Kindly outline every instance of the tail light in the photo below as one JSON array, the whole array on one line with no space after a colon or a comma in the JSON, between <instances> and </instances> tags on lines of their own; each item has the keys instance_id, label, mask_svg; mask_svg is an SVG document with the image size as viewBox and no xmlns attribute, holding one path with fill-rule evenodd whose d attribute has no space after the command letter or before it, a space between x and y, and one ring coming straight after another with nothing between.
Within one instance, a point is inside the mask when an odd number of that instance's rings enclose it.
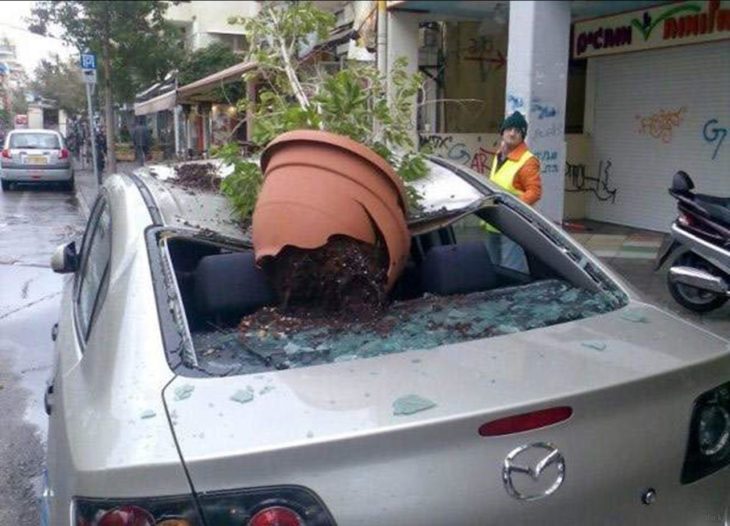
<instances>
[{"instance_id":1,"label":"tail light","mask_svg":"<svg viewBox=\"0 0 730 526\"><path fill-rule=\"evenodd\" d=\"M59 159L68 159L69 157L69 150L65 148L64 148L60 150Z\"/></svg>"},{"instance_id":2,"label":"tail light","mask_svg":"<svg viewBox=\"0 0 730 526\"><path fill-rule=\"evenodd\" d=\"M480 426L479 431L480 435L486 437L504 435L538 429L544 427L558 423L568 419L572 415L573 411L571 407L565 406L561 406L512 416L499 419L488 422Z\"/></svg>"},{"instance_id":3,"label":"tail light","mask_svg":"<svg viewBox=\"0 0 730 526\"><path fill-rule=\"evenodd\" d=\"M722 385L704 393L695 401L692 413L687 451L681 477L681 483L687 484L709 475L730 464L730 382Z\"/></svg>"},{"instance_id":4,"label":"tail light","mask_svg":"<svg viewBox=\"0 0 730 526\"><path fill-rule=\"evenodd\" d=\"M694 218L690 215L686 213L680 211L678 216L678 220L679 224L686 227L688 226L692 226L696 223L695 222Z\"/></svg>"},{"instance_id":5,"label":"tail light","mask_svg":"<svg viewBox=\"0 0 730 526\"><path fill-rule=\"evenodd\" d=\"M322 502L315 494L306 488L291 486L272 487L205 493L198 494L198 503L208 525L223 526L334 526L335 522ZM126 499L86 499L80 498L75 501L75 526L200 526L204 525L191 496Z\"/></svg>"},{"instance_id":6,"label":"tail light","mask_svg":"<svg viewBox=\"0 0 730 526\"><path fill-rule=\"evenodd\" d=\"M304 523L299 515L291 509L281 506L271 506L263 509L257 512L248 522L248 526L304 526Z\"/></svg>"},{"instance_id":7,"label":"tail light","mask_svg":"<svg viewBox=\"0 0 730 526\"><path fill-rule=\"evenodd\" d=\"M9 159L11 158L11 154L9 149L3 149L2 152L2 157L5 158Z\"/></svg>"}]
</instances>

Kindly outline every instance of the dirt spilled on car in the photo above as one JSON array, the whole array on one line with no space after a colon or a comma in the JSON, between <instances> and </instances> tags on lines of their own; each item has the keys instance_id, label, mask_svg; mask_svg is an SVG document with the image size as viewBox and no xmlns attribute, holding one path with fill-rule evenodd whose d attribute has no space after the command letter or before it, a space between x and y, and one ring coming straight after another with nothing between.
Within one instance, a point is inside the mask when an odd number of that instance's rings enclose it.
<instances>
[{"instance_id":1,"label":"dirt spilled on car","mask_svg":"<svg viewBox=\"0 0 730 526\"><path fill-rule=\"evenodd\" d=\"M221 183L221 179L218 174L215 165L211 163L189 163L180 165L175 168L177 176L175 182L179 185L189 190L199 190L218 191Z\"/></svg>"},{"instance_id":2,"label":"dirt spilled on car","mask_svg":"<svg viewBox=\"0 0 730 526\"><path fill-rule=\"evenodd\" d=\"M269 276L279 299L278 307L271 309L263 309L243 319L240 328L246 332L254 327L276 326L289 331L297 326L311 325L314 320L344 325L354 322L363 322L378 316L385 310L387 303L386 291L388 256L385 247L380 244L374 245L355 240L346 236L333 236L327 244L317 249L307 250L288 246L264 264L264 268Z\"/></svg>"}]
</instances>

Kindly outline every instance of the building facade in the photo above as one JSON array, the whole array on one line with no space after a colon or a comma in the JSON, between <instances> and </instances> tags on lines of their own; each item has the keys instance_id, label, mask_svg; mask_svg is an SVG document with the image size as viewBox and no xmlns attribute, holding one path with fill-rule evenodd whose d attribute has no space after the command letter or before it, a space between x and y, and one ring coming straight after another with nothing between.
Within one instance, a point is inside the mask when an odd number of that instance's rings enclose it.
<instances>
[{"instance_id":1,"label":"building facade","mask_svg":"<svg viewBox=\"0 0 730 526\"><path fill-rule=\"evenodd\" d=\"M545 193L538 207L555 221L585 218L662 231L666 231L677 210L667 191L673 174L681 168L692 175L700 192L730 196L730 155L724 142L730 118L730 37L729 2L721 0L673 2L650 1L594 2L570 1L532 2L442 2L412 0L387 2L388 57L406 56L427 78L418 118L419 142L444 156L487 174L499 139L497 129L504 115L518 109L526 114L529 124L527 143L540 159Z\"/></svg>"}]
</instances>

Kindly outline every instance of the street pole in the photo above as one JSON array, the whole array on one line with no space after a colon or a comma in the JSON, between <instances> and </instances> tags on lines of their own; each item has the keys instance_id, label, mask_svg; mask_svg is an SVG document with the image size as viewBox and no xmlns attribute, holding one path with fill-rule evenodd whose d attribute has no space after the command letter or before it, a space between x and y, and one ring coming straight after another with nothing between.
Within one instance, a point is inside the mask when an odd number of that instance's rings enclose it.
<instances>
[{"instance_id":1,"label":"street pole","mask_svg":"<svg viewBox=\"0 0 730 526\"><path fill-rule=\"evenodd\" d=\"M89 120L89 126L91 142L93 167L95 178L100 188L102 183L101 179L101 175L98 170L97 157L96 142L94 129L92 104L91 95L91 87L90 83L85 83Z\"/></svg>"}]
</instances>

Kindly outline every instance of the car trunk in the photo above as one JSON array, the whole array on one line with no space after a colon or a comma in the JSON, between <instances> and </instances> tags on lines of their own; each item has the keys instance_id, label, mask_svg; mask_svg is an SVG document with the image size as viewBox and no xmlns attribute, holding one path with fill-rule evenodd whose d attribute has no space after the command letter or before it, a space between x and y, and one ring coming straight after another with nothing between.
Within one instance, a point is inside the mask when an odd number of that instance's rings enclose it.
<instances>
[{"instance_id":1,"label":"car trunk","mask_svg":"<svg viewBox=\"0 0 730 526\"><path fill-rule=\"evenodd\" d=\"M727 342L647 305L631 302L628 307L583 319L523 332L438 346L427 352L409 351L356 360L240 376L205 378L177 377L163 392L181 454L196 493L293 484L309 488L321 498L339 525L403 524L683 524L724 513L726 495L716 489L730 485L728 468L688 486L680 483L693 400L702 393L730 379ZM517 447L540 442L552 443L565 458L565 480L553 495L529 503L510 497L502 482L502 467L507 455ZM559 406L572 407L572 416L566 421L538 429L494 437L479 436L480 426L496 419ZM652 487L657 493L655 504L642 504L641 495ZM553 480L556 475L548 468L540 479ZM422 402L409 407L403 403L416 397Z\"/></svg>"}]
</instances>

